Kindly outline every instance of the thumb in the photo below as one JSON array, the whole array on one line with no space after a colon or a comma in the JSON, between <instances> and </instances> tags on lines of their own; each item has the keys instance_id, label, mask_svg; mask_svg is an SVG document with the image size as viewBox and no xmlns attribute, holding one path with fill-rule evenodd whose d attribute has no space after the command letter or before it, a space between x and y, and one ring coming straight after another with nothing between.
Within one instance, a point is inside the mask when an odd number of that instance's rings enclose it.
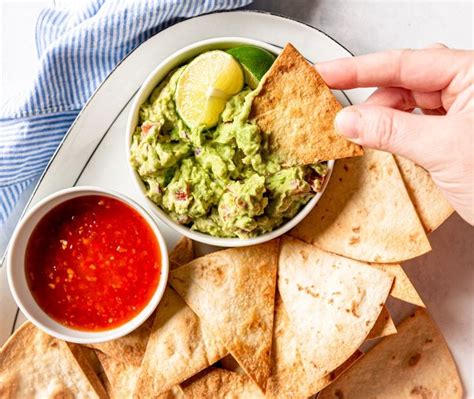
<instances>
[{"instance_id":1,"label":"thumb","mask_svg":"<svg viewBox=\"0 0 474 399\"><path fill-rule=\"evenodd\" d=\"M336 131L351 141L364 146L397 154L409 159L428 169L434 167L433 162L439 159L441 150L438 142L446 128L445 116L432 116L412 114L387 107L371 105L359 105L345 108L338 113L335 120Z\"/></svg>"}]
</instances>

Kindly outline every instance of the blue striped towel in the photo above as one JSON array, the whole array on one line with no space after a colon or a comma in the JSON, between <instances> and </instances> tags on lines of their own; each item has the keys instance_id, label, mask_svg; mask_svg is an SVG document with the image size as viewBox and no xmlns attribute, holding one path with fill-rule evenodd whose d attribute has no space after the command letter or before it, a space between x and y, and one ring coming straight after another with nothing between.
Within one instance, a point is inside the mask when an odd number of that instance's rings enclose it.
<instances>
[{"instance_id":1,"label":"blue striped towel","mask_svg":"<svg viewBox=\"0 0 474 399\"><path fill-rule=\"evenodd\" d=\"M91 0L71 3L71 8L53 8L43 10L38 19L36 29L36 44L39 61L39 68L29 90L19 97L7 100L0 110L0 228L5 225L6 220L23 192L41 174L62 138L94 90L122 59L141 43L161 30L181 20L201 14L219 10L230 10L248 5L252 0Z\"/></svg>"}]
</instances>

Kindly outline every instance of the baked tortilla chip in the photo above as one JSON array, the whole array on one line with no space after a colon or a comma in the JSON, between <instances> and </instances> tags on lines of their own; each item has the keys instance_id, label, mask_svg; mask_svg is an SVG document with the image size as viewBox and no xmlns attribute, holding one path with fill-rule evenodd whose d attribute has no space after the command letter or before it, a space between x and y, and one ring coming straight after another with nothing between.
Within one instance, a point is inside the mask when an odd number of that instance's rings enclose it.
<instances>
[{"instance_id":1,"label":"baked tortilla chip","mask_svg":"<svg viewBox=\"0 0 474 399\"><path fill-rule=\"evenodd\" d=\"M418 309L414 314L402 322L398 327L398 334L387 337L366 354L334 383L321 392L318 399L340 398L361 399L373 398L382 399L431 398L447 398L451 399L462 398L463 390L455 363L443 337L425 309Z\"/></svg>"},{"instance_id":2,"label":"baked tortilla chip","mask_svg":"<svg viewBox=\"0 0 474 399\"><path fill-rule=\"evenodd\" d=\"M397 264L379 264L375 263L370 265L377 268L378 268L388 273L394 277L394 282L390 294L393 297L401 300L421 307L426 307L419 295L417 291L403 269L401 265Z\"/></svg>"},{"instance_id":3,"label":"baked tortilla chip","mask_svg":"<svg viewBox=\"0 0 474 399\"><path fill-rule=\"evenodd\" d=\"M140 368L130 363L119 361L97 350L97 356L101 364L107 379L105 386L108 395L112 399L132 398L136 383L140 370Z\"/></svg>"},{"instance_id":4,"label":"baked tortilla chip","mask_svg":"<svg viewBox=\"0 0 474 399\"><path fill-rule=\"evenodd\" d=\"M306 398L315 393L310 390L310 385L311 381L304 369L296 338L282 302L281 297L277 291L275 303L275 309L273 339L271 357L272 355L272 366L271 375L267 383L266 394L266 398Z\"/></svg>"},{"instance_id":5,"label":"baked tortilla chip","mask_svg":"<svg viewBox=\"0 0 474 399\"><path fill-rule=\"evenodd\" d=\"M318 380L312 384L310 386L311 391L316 393L319 392L327 386L334 382L336 380L358 360L364 354L360 350L356 350L347 360L333 371L327 375Z\"/></svg>"},{"instance_id":6,"label":"baked tortilla chip","mask_svg":"<svg viewBox=\"0 0 474 399\"><path fill-rule=\"evenodd\" d=\"M412 258L428 252L431 248L422 225L407 192L393 157L390 153L367 149L364 156L337 161L326 191L310 214L291 232L292 236L315 245L321 249L351 258L369 262L392 263Z\"/></svg>"},{"instance_id":7,"label":"baked tortilla chip","mask_svg":"<svg viewBox=\"0 0 474 399\"><path fill-rule=\"evenodd\" d=\"M84 360L89 364L104 386L104 380L105 374L101 364L96 353L97 351L84 345L75 344L71 343L68 343L69 348L73 353L76 358L80 357ZM77 353L80 351L80 354Z\"/></svg>"},{"instance_id":8,"label":"baked tortilla chip","mask_svg":"<svg viewBox=\"0 0 474 399\"><path fill-rule=\"evenodd\" d=\"M177 243L173 250L170 254L169 258L170 270L172 270L187 263L188 263L194 259L194 252L193 241L188 238L183 236Z\"/></svg>"},{"instance_id":9,"label":"baked tortilla chip","mask_svg":"<svg viewBox=\"0 0 474 399\"><path fill-rule=\"evenodd\" d=\"M172 285L188 304L210 328L215 337L220 339L250 377L264 390L270 373L270 355L272 340L274 301L278 255L278 239L266 243L250 247L234 248L209 254L171 272L170 281Z\"/></svg>"},{"instance_id":10,"label":"baked tortilla chip","mask_svg":"<svg viewBox=\"0 0 474 399\"><path fill-rule=\"evenodd\" d=\"M222 342L211 334L209 329L174 290L168 286L158 307L139 375L137 381L135 393L135 397L152 397L165 394L176 385L182 382L224 357L228 352ZM170 264L172 268L181 266L180 262L190 262L194 257L193 244L191 240L183 237L170 254Z\"/></svg>"},{"instance_id":11,"label":"baked tortilla chip","mask_svg":"<svg viewBox=\"0 0 474 399\"><path fill-rule=\"evenodd\" d=\"M270 150L278 155L281 160L289 165L304 165L327 160L363 155L363 148L345 139L334 130L334 120L337 113L342 107L313 66L308 63L305 59L291 44L287 44L270 69L263 78L259 92L253 101L250 118L255 120L259 127L269 135Z\"/></svg>"},{"instance_id":12,"label":"baked tortilla chip","mask_svg":"<svg viewBox=\"0 0 474 399\"><path fill-rule=\"evenodd\" d=\"M245 371L242 368L238 362L229 354L221 359L220 363L222 367L223 368L227 370L246 375Z\"/></svg>"},{"instance_id":13,"label":"baked tortilla chip","mask_svg":"<svg viewBox=\"0 0 474 399\"><path fill-rule=\"evenodd\" d=\"M2 348L0 354L0 397L5 398L61 398L108 398L104 388L84 355L80 353L81 348L76 345L71 349L66 342L59 340L48 335L33 326L30 322L26 322L9 339Z\"/></svg>"},{"instance_id":14,"label":"baked tortilla chip","mask_svg":"<svg viewBox=\"0 0 474 399\"><path fill-rule=\"evenodd\" d=\"M108 342L93 344L87 344L88 347L98 350L109 356L114 358L119 361L134 365L137 367L140 366L145 350L153 321L155 316L154 312L142 325L130 333L120 338Z\"/></svg>"},{"instance_id":15,"label":"baked tortilla chip","mask_svg":"<svg viewBox=\"0 0 474 399\"><path fill-rule=\"evenodd\" d=\"M108 356L97 350L97 356L98 356L106 377L105 388L110 399L115 399L132 398L138 376L140 372L140 368L133 365L118 361L114 358ZM185 397L181 392L180 388L176 386L168 391L152 398L157 399L177 399Z\"/></svg>"},{"instance_id":16,"label":"baked tortilla chip","mask_svg":"<svg viewBox=\"0 0 474 399\"><path fill-rule=\"evenodd\" d=\"M135 396L139 398L153 397L167 391L176 385L184 381L217 361L227 354L227 350L221 341L210 333L210 329L205 327L199 318L175 291L168 286L157 309L156 316L136 386Z\"/></svg>"},{"instance_id":17,"label":"baked tortilla chip","mask_svg":"<svg viewBox=\"0 0 474 399\"><path fill-rule=\"evenodd\" d=\"M408 192L426 232L429 233L433 231L441 225L454 211L434 182L428 172L424 169L411 161L399 156L395 155L395 160L398 166Z\"/></svg>"},{"instance_id":18,"label":"baked tortilla chip","mask_svg":"<svg viewBox=\"0 0 474 399\"><path fill-rule=\"evenodd\" d=\"M397 333L397 330L388 310L386 306L384 305L380 314L374 326L367 336L367 340L380 338Z\"/></svg>"},{"instance_id":19,"label":"baked tortilla chip","mask_svg":"<svg viewBox=\"0 0 474 399\"><path fill-rule=\"evenodd\" d=\"M283 237L281 245L278 274L278 288L297 340L304 367L313 382L318 380L335 369L354 353L366 338L378 318L391 288L393 277L386 273L360 262L325 252L313 246L290 237Z\"/></svg>"},{"instance_id":20,"label":"baked tortilla chip","mask_svg":"<svg viewBox=\"0 0 474 399\"><path fill-rule=\"evenodd\" d=\"M312 396L331 383L359 357L362 353L358 350L346 360L343 364L320 379L314 380L308 375L303 366L298 344L289 319L284 308L280 295L277 292L275 308L274 333L272 351L272 373L267 385L266 398L278 399L305 398Z\"/></svg>"},{"instance_id":21,"label":"baked tortilla chip","mask_svg":"<svg viewBox=\"0 0 474 399\"><path fill-rule=\"evenodd\" d=\"M207 398L212 399L264 399L264 396L255 383L245 375L222 369L210 367L182 385L182 389L185 397L192 399L198 398L203 399Z\"/></svg>"}]
</instances>

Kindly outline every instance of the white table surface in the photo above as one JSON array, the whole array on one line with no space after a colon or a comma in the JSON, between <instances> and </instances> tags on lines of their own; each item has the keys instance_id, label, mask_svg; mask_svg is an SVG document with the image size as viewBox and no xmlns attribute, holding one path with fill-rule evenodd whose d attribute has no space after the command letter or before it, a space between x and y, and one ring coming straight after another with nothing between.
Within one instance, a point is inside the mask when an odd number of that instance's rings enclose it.
<instances>
[{"instance_id":1,"label":"white table surface","mask_svg":"<svg viewBox=\"0 0 474 399\"><path fill-rule=\"evenodd\" d=\"M473 49L473 3L469 1L384 1L278 0L256 0L250 8L269 11L295 18L321 29L355 54L362 54L389 48L419 48L435 42L442 42L451 47ZM453 353L465 376L473 377L474 363L472 356L474 329L472 314L474 310L474 270L473 229L455 215L429 237L434 251L424 256L403 264L425 302L429 303L429 310L442 329L448 343L463 341L453 349ZM36 17L42 6L55 4L53 0L0 0L0 99L17 93L26 85L36 66L36 53L34 47L34 28ZM0 230L0 253L2 253L8 238L7 227ZM464 378L468 398L473 396L473 378Z\"/></svg>"}]
</instances>

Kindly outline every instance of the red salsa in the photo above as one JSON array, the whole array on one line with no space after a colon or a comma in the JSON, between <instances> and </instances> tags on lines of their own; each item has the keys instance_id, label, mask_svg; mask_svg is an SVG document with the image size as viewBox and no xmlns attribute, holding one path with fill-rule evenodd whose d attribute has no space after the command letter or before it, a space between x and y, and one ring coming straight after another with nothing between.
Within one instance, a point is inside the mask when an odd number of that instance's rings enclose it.
<instances>
[{"instance_id":1,"label":"red salsa","mask_svg":"<svg viewBox=\"0 0 474 399\"><path fill-rule=\"evenodd\" d=\"M71 199L55 207L43 217L33 231L27 246L25 266L28 285L38 305L49 315L62 324L75 329L91 331L107 330L123 324L131 319L145 307L151 298L159 282L161 271L161 256L158 244L152 230L142 216L126 204L110 197L92 195Z\"/></svg>"}]
</instances>

